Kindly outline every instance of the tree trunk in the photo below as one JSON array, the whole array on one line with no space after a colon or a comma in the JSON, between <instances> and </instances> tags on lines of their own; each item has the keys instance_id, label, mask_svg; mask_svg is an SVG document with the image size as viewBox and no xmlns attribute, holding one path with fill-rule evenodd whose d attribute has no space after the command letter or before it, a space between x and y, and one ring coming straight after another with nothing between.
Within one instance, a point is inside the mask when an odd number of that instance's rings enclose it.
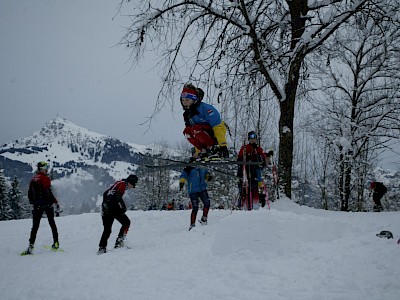
<instances>
[{"instance_id":1,"label":"tree trunk","mask_svg":"<svg viewBox=\"0 0 400 300\"><path fill-rule=\"evenodd\" d=\"M285 97L280 102L280 113L281 111L279 122L279 171L280 181L286 196L291 198L291 187L292 173L293 159L294 137L293 127L294 122L295 106L297 89L300 75L300 69L305 56L300 53L295 59L291 66L288 77L288 81L285 87Z\"/></svg>"}]
</instances>

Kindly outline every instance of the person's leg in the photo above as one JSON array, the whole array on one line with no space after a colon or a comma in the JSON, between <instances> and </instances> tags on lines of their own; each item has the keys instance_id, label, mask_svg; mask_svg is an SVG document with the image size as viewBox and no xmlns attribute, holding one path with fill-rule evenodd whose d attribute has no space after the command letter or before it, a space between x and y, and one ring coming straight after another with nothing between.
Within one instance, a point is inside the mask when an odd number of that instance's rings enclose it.
<instances>
[{"instance_id":1,"label":"person's leg","mask_svg":"<svg viewBox=\"0 0 400 300\"><path fill-rule=\"evenodd\" d=\"M200 150L204 150L211 149L216 143L216 141L212 134L210 134L209 126L196 124L198 125L191 126L187 126L183 132L190 143L198 149ZM212 128L211 131L212 133Z\"/></svg>"},{"instance_id":2,"label":"person's leg","mask_svg":"<svg viewBox=\"0 0 400 300\"><path fill-rule=\"evenodd\" d=\"M382 209L381 198L382 200L383 195L376 193L374 193L373 196L373 198L376 208L377 211L381 211Z\"/></svg>"},{"instance_id":3,"label":"person's leg","mask_svg":"<svg viewBox=\"0 0 400 300\"><path fill-rule=\"evenodd\" d=\"M99 247L105 249L107 246L107 242L109 237L110 237L112 230L112 226L114 221L114 217L110 215L106 214L107 215L102 216L103 226L104 227L102 235L99 243Z\"/></svg>"},{"instance_id":4,"label":"person's leg","mask_svg":"<svg viewBox=\"0 0 400 300\"><path fill-rule=\"evenodd\" d=\"M39 229L41 219L44 211L41 207L35 206L33 209L32 213L33 215L33 223L30 236L29 243L30 245L34 245L35 243L36 238L38 229Z\"/></svg>"},{"instance_id":5,"label":"person's leg","mask_svg":"<svg viewBox=\"0 0 400 300\"><path fill-rule=\"evenodd\" d=\"M196 225L195 224L195 223L198 210L199 206L199 197L198 193L193 193L189 195L192 205L192 210L190 220L190 226L189 230Z\"/></svg>"},{"instance_id":6,"label":"person's leg","mask_svg":"<svg viewBox=\"0 0 400 300\"><path fill-rule=\"evenodd\" d=\"M207 224L208 212L209 212L210 204L210 199L207 190L200 192L199 194L201 201L202 199L203 205L203 214L201 219L201 223L204 225Z\"/></svg>"},{"instance_id":7,"label":"person's leg","mask_svg":"<svg viewBox=\"0 0 400 300\"><path fill-rule=\"evenodd\" d=\"M195 137L193 131L193 126L187 126L183 132L183 133L188 141L196 148L200 150L203 149L204 145L201 144Z\"/></svg>"},{"instance_id":8,"label":"person's leg","mask_svg":"<svg viewBox=\"0 0 400 300\"><path fill-rule=\"evenodd\" d=\"M119 248L124 246L124 241L127 234L129 230L131 222L129 218L128 218L126 214L123 214L116 217L117 221L118 221L121 223L121 227L117 238L115 244L115 248Z\"/></svg>"},{"instance_id":9,"label":"person's leg","mask_svg":"<svg viewBox=\"0 0 400 300\"><path fill-rule=\"evenodd\" d=\"M48 219L49 224L51 228L53 237L53 245L55 245L57 249L58 247L59 246L55 244L57 243L58 245L59 242L58 237L58 233L57 228L54 217L54 210L52 206L49 207L46 207L45 211Z\"/></svg>"}]
</instances>

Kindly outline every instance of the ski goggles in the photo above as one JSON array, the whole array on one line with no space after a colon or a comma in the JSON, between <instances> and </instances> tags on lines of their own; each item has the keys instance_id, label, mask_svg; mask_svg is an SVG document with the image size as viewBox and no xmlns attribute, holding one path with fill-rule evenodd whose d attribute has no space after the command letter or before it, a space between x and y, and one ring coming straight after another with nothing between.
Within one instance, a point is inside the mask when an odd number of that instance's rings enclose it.
<instances>
[{"instance_id":1,"label":"ski goggles","mask_svg":"<svg viewBox=\"0 0 400 300\"><path fill-rule=\"evenodd\" d=\"M187 88L184 88L181 94L181 99L188 99L192 100L196 102L198 99L198 98L195 91L192 90Z\"/></svg>"},{"instance_id":2,"label":"ski goggles","mask_svg":"<svg viewBox=\"0 0 400 300\"><path fill-rule=\"evenodd\" d=\"M256 139L257 138L257 134L253 133L252 133L248 135L248 138L251 139Z\"/></svg>"}]
</instances>

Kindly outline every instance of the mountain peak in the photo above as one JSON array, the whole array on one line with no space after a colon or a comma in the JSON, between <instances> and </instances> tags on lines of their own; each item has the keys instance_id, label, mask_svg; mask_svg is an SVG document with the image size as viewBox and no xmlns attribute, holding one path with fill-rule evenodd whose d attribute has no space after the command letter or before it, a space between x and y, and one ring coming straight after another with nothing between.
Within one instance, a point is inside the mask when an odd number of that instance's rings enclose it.
<instances>
[{"instance_id":1,"label":"mountain peak","mask_svg":"<svg viewBox=\"0 0 400 300\"><path fill-rule=\"evenodd\" d=\"M40 136L47 138L62 138L68 136L70 140L73 137L90 138L99 139L106 138L106 136L98 133L93 132L87 129L77 125L70 121L64 118L59 117L55 117L46 123L38 133L34 133L33 135Z\"/></svg>"}]
</instances>

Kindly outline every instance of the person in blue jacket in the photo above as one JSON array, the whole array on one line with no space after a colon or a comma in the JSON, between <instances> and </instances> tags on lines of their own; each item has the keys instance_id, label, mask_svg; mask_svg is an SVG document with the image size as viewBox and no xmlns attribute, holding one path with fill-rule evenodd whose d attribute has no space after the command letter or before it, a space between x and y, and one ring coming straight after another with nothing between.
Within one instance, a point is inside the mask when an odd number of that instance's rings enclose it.
<instances>
[{"instance_id":1,"label":"person in blue jacket","mask_svg":"<svg viewBox=\"0 0 400 300\"><path fill-rule=\"evenodd\" d=\"M190 223L189 232L195 225L196 218L199 207L199 198L203 203L203 214L199 222L203 225L207 225L207 221L210 204L210 199L207 190L207 181L211 181L212 176L207 169L201 168L195 168L191 166L184 167L184 169L180 177L180 191L182 190L186 182L189 196L192 204L192 210L190 218Z\"/></svg>"},{"instance_id":2,"label":"person in blue jacket","mask_svg":"<svg viewBox=\"0 0 400 300\"><path fill-rule=\"evenodd\" d=\"M181 93L180 100L181 104L184 111L183 115L185 123L185 128L183 133L187 139L197 150L198 155L202 160L226 158L229 156L226 139L226 127L224 123L221 119L220 114L215 107L202 101L205 92L201 89L196 87L190 83L186 83Z\"/></svg>"}]
</instances>

